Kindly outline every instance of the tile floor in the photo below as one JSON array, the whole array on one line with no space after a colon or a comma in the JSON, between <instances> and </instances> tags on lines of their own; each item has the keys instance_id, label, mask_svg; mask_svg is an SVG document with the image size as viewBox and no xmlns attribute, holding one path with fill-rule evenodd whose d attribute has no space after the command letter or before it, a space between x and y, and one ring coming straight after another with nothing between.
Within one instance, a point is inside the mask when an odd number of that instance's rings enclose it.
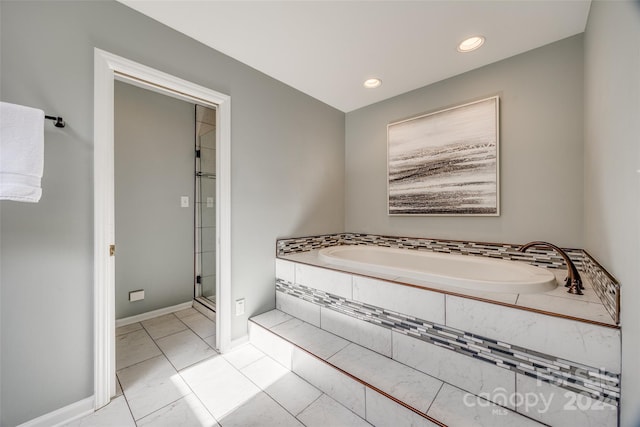
<instances>
[{"instance_id":1,"label":"tile floor","mask_svg":"<svg viewBox=\"0 0 640 427\"><path fill-rule=\"evenodd\" d=\"M282 366L249 343L221 356L215 350L215 323L194 309L190 309L118 328L116 334L117 395L109 405L90 415L67 424L67 426L116 427L139 426L195 427L202 426L354 426L369 425L366 421Z\"/></svg>"}]
</instances>

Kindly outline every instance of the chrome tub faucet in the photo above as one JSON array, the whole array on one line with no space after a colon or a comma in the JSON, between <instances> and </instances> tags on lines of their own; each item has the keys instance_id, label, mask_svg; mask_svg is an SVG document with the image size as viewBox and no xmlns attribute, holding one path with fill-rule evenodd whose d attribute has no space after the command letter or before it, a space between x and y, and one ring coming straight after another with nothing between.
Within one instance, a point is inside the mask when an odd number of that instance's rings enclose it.
<instances>
[{"instance_id":1,"label":"chrome tub faucet","mask_svg":"<svg viewBox=\"0 0 640 427\"><path fill-rule=\"evenodd\" d=\"M572 294L583 295L582 291L584 288L580 275L576 267L564 250L550 243L542 241L533 241L524 245L517 250L524 253L528 248L536 246L545 246L554 249L564 260L567 265L567 270L568 274L565 280L565 287L570 288L566 291Z\"/></svg>"}]
</instances>

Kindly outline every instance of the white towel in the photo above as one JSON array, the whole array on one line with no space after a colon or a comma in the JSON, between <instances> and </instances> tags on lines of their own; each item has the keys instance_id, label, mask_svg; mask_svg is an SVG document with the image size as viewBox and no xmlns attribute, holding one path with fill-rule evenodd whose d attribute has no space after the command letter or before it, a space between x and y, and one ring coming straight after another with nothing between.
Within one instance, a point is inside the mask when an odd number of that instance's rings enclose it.
<instances>
[{"instance_id":1,"label":"white towel","mask_svg":"<svg viewBox=\"0 0 640 427\"><path fill-rule=\"evenodd\" d=\"M26 202L39 202L42 193L41 180L43 174L44 152L44 111L36 109L8 103L0 102L0 200L10 200Z\"/></svg>"}]
</instances>

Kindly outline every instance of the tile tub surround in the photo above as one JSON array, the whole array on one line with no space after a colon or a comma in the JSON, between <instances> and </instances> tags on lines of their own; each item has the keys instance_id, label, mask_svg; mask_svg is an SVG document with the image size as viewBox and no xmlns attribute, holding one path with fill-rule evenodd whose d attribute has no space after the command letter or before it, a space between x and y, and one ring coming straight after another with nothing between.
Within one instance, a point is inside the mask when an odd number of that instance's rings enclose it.
<instances>
[{"instance_id":1,"label":"tile tub surround","mask_svg":"<svg viewBox=\"0 0 640 427\"><path fill-rule=\"evenodd\" d=\"M276 298L295 297L303 304L321 306L321 328L355 343L448 381L471 392L481 392L483 387L495 388L501 385L494 381L513 382L513 372L548 382L577 393L583 393L617 406L620 394L619 355L611 361L608 353L597 353L600 358L595 366L614 366L609 369L590 366L575 360L581 358L582 349L574 345L564 351L575 351L560 358L554 354L558 342L575 342L565 338L554 339L546 348L546 352L488 337L419 318L398 313L357 301L349 300L314 289L278 280L276 286ZM592 346L598 346L601 335L590 336L586 334L577 338ZM608 331L619 332L610 328L599 328L596 332ZM458 380L454 379L472 368L472 375L465 374ZM542 325L553 330L559 328L554 325ZM474 363L470 367L467 358L472 358ZM583 324L590 329L598 326ZM477 301L467 300L480 305ZM422 355L414 359L415 354Z\"/></svg>"},{"instance_id":2,"label":"tile tub surround","mask_svg":"<svg viewBox=\"0 0 640 427\"><path fill-rule=\"evenodd\" d=\"M458 241L423 238L386 236L357 233L342 233L336 234L304 237L276 240L276 256L278 257L340 245L366 245L430 251L477 256L483 256L524 262L541 267L559 269L566 269L563 259L554 251L548 248L531 248L525 254L516 250L522 245L510 244ZM593 285L593 289L616 325L619 323L620 291L620 284L587 253L580 249L565 249L568 255L582 274L583 278L588 278Z\"/></svg>"},{"instance_id":3,"label":"tile tub surround","mask_svg":"<svg viewBox=\"0 0 640 427\"><path fill-rule=\"evenodd\" d=\"M592 285L590 278L585 276L583 280L585 287L582 295L569 294L563 286L558 285L555 289L543 293L523 294L489 292L434 284L429 282L412 278L372 272L363 268L345 267L332 265L320 259L318 255L319 249L284 256L276 259L276 277L351 299L363 301L376 305L381 300L388 304L393 303L397 306L385 305L386 308L397 311L402 307L402 312L409 314L413 313L405 302L413 301L409 304L423 308L430 298L429 318L418 312L415 316L442 323L444 319L432 318L440 311L443 317L444 298L448 295L471 299L561 318L565 318L613 328L619 328L609 314ZM380 282L387 283L392 292L383 292L379 289L375 292L368 291L366 280L372 280L380 286ZM561 284L566 276L565 269L549 269L556 277L557 282ZM415 292L407 298L408 289L414 289L423 293ZM345 275L353 277L352 288ZM420 301L415 301L416 295L424 296ZM377 299L366 299L364 294L371 298L377 295ZM320 280L321 276L328 280ZM404 296L395 298L400 294Z\"/></svg>"}]
</instances>

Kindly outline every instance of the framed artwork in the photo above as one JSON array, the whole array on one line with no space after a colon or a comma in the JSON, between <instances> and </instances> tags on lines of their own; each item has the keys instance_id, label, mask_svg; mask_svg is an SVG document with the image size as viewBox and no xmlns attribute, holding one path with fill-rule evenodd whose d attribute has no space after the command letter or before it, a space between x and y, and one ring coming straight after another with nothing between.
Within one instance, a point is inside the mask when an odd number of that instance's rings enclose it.
<instances>
[{"instance_id":1,"label":"framed artwork","mask_svg":"<svg viewBox=\"0 0 640 427\"><path fill-rule=\"evenodd\" d=\"M487 98L389 124L387 128L388 154L388 215L477 216L499 216L499 96Z\"/></svg>"}]
</instances>

